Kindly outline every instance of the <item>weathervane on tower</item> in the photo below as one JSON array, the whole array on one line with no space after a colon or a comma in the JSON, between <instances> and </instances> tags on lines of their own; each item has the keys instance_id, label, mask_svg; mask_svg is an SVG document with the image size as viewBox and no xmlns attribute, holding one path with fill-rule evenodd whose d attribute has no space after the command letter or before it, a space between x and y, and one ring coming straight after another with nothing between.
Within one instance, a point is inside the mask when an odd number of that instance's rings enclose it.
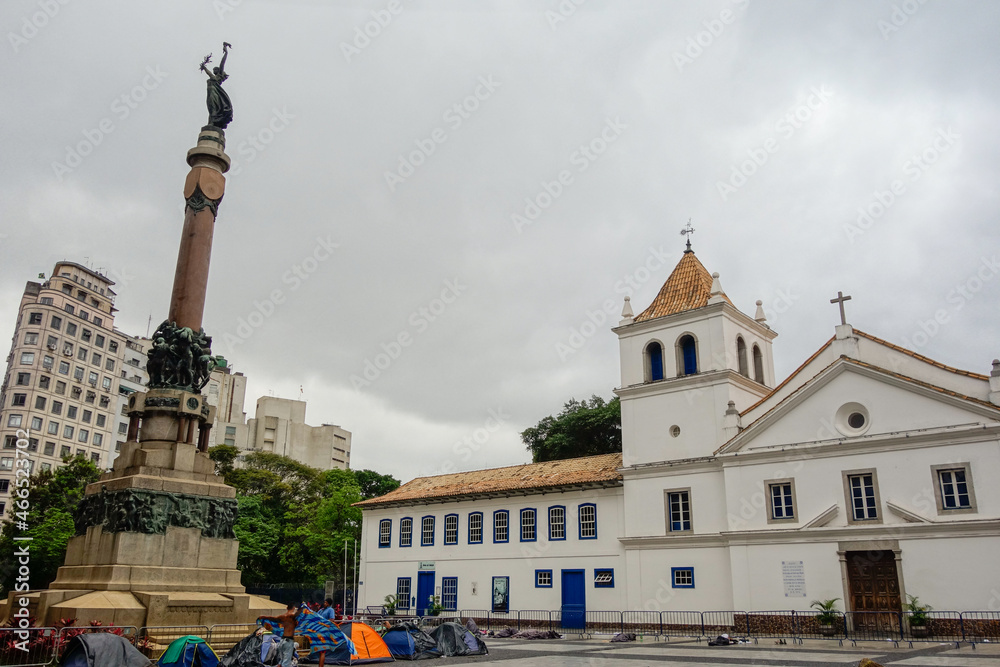
<instances>
[{"instance_id":1,"label":"weathervane on tower","mask_svg":"<svg viewBox=\"0 0 1000 667\"><path fill-rule=\"evenodd\" d=\"M689 252L693 252L691 246L690 235L694 233L695 229L691 225L691 220L689 217L686 227L681 230L680 234L687 237L687 241L685 253Z\"/></svg>"}]
</instances>

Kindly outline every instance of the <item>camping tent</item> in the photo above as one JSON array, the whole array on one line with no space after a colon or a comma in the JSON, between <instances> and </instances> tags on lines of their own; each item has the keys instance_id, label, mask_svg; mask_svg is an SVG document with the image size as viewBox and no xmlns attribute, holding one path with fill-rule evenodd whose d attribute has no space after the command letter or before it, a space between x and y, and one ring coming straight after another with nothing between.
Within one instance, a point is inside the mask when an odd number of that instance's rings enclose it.
<instances>
[{"instance_id":1,"label":"camping tent","mask_svg":"<svg viewBox=\"0 0 1000 667\"><path fill-rule=\"evenodd\" d=\"M435 658L441 655L433 638L413 623L405 622L395 625L384 633L383 639L391 654L394 658L412 660L428 658Z\"/></svg>"},{"instance_id":2,"label":"camping tent","mask_svg":"<svg viewBox=\"0 0 1000 667\"><path fill-rule=\"evenodd\" d=\"M310 654L305 660L299 660L300 663L309 662L318 662L319 652L326 652L325 665L351 665L351 656L355 652L350 639L331 621L327 620L303 605L296 619L296 634L309 640ZM280 637L284 634L281 626L269 620L263 620L262 624L270 629L276 636Z\"/></svg>"},{"instance_id":3,"label":"camping tent","mask_svg":"<svg viewBox=\"0 0 1000 667\"><path fill-rule=\"evenodd\" d=\"M483 640L464 626L454 622L446 622L433 629L431 634L442 654L446 656L465 655L484 655L489 653Z\"/></svg>"},{"instance_id":4,"label":"camping tent","mask_svg":"<svg viewBox=\"0 0 1000 667\"><path fill-rule=\"evenodd\" d=\"M192 635L187 635L174 640L156 663L161 667L218 667L220 663L219 659L212 648L202 638Z\"/></svg>"},{"instance_id":5,"label":"camping tent","mask_svg":"<svg viewBox=\"0 0 1000 667\"><path fill-rule=\"evenodd\" d=\"M344 621L337 626L351 640L354 646L354 653L350 659L350 664L361 664L379 662L388 662L394 660L388 647L378 632L364 622L358 621Z\"/></svg>"},{"instance_id":6,"label":"camping tent","mask_svg":"<svg viewBox=\"0 0 1000 667\"><path fill-rule=\"evenodd\" d=\"M136 649L123 637L109 632L87 632L71 638L60 662L60 667L150 667L152 662Z\"/></svg>"},{"instance_id":7,"label":"camping tent","mask_svg":"<svg viewBox=\"0 0 1000 667\"><path fill-rule=\"evenodd\" d=\"M235 644L220 661L221 667L263 667L263 662L261 654L263 640L259 632L255 631Z\"/></svg>"}]
</instances>

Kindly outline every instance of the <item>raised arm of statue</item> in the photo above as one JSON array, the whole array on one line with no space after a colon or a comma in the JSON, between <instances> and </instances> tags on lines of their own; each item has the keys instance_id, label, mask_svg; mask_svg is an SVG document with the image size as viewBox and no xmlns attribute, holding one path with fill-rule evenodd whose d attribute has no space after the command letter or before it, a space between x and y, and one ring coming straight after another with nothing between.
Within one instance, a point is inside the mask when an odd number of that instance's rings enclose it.
<instances>
[{"instance_id":1,"label":"raised arm of statue","mask_svg":"<svg viewBox=\"0 0 1000 667\"><path fill-rule=\"evenodd\" d=\"M228 56L228 51L231 46L227 41L223 43L224 54L221 60L218 68L223 79L228 78L224 71L226 60Z\"/></svg>"}]
</instances>

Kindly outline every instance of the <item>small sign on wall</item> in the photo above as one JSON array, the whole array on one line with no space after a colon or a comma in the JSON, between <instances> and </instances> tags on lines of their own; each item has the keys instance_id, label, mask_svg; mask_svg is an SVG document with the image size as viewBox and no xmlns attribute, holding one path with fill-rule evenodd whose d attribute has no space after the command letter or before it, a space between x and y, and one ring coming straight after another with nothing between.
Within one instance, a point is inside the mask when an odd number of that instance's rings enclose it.
<instances>
[{"instance_id":1,"label":"small sign on wall","mask_svg":"<svg viewBox=\"0 0 1000 667\"><path fill-rule=\"evenodd\" d=\"M782 577L785 597L806 597L806 588L804 566L803 561L782 561Z\"/></svg>"},{"instance_id":2,"label":"small sign on wall","mask_svg":"<svg viewBox=\"0 0 1000 667\"><path fill-rule=\"evenodd\" d=\"M433 571L435 568L435 561L419 561L418 564L418 570L425 571Z\"/></svg>"}]
</instances>

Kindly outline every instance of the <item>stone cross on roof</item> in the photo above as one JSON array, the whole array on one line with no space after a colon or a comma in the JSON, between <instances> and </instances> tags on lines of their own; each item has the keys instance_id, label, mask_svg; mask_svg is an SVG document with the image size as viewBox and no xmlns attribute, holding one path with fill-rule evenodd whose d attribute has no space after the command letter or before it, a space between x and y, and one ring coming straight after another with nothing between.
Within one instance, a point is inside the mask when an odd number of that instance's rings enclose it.
<instances>
[{"instance_id":1,"label":"stone cross on roof","mask_svg":"<svg viewBox=\"0 0 1000 667\"><path fill-rule=\"evenodd\" d=\"M852 296L844 296L842 292L838 290L838 297L829 301L832 303L838 303L840 308L841 324L846 324L846 320L844 304L847 300L851 300Z\"/></svg>"}]
</instances>

